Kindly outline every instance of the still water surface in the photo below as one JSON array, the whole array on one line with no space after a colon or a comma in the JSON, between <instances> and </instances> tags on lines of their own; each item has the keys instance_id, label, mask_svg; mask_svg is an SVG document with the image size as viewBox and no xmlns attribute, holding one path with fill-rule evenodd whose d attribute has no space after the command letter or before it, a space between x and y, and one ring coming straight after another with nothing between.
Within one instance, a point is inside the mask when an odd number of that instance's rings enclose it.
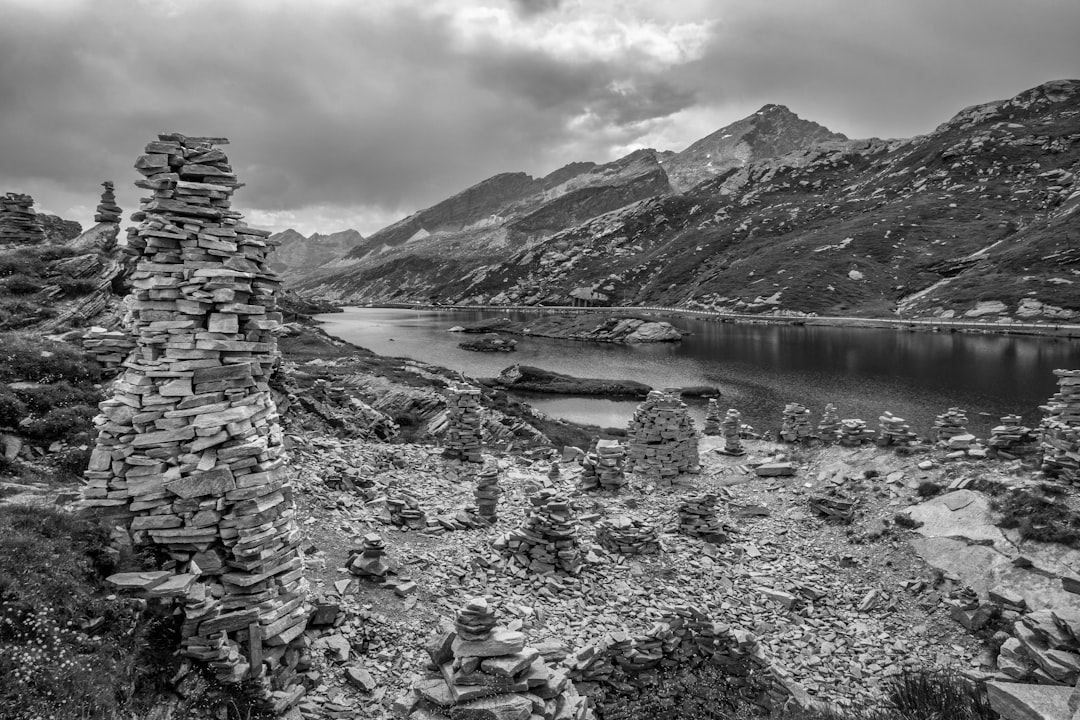
<instances>
[{"instance_id":1,"label":"still water surface","mask_svg":"<svg viewBox=\"0 0 1080 720\"><path fill-rule=\"evenodd\" d=\"M518 350L513 353L474 353L456 347L463 335L446 331L451 327L507 313L419 311L349 307L344 313L317 316L329 333L383 355L406 357L454 369L473 377L490 377L516 362L575 376L636 380L658 388L709 384L721 388L723 407L736 407L757 430L778 429L784 402L801 402L813 412L815 422L826 402L835 402L842 418L861 417L876 429L878 415L887 410L906 418L918 434L926 436L936 415L955 405L968 411L971 429L984 438L1001 414L1020 413L1028 425L1037 425L1041 414L1038 408L1055 390L1054 368L1080 368L1080 343L1073 340L1033 337L915 332L879 329L733 324L671 318L672 324L694 333L677 343L630 346L517 336ZM624 427L637 402L533 395L523 398L547 414L606 427ZM703 419L704 401L687 399L699 423ZM510 315L525 322L536 315Z\"/></svg>"}]
</instances>

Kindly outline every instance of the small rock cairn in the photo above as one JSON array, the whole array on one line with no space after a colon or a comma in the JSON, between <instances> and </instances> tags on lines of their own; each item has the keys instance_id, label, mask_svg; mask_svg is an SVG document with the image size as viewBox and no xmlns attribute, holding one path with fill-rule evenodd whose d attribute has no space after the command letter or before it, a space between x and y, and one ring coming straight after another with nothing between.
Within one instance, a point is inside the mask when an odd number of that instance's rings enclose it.
<instances>
[{"instance_id":1,"label":"small rock cairn","mask_svg":"<svg viewBox=\"0 0 1080 720\"><path fill-rule=\"evenodd\" d=\"M499 485L499 476L498 467L489 464L477 473L474 497L478 515L481 520L488 524L494 524L497 519L497 507L502 491Z\"/></svg>"},{"instance_id":2,"label":"small rock cairn","mask_svg":"<svg viewBox=\"0 0 1080 720\"><path fill-rule=\"evenodd\" d=\"M100 202L97 207L94 219L95 223L120 223L121 220L122 210L116 203L114 191L114 185L112 181L105 181L101 184L104 188L102 193Z\"/></svg>"},{"instance_id":3,"label":"small rock cairn","mask_svg":"<svg viewBox=\"0 0 1080 720\"><path fill-rule=\"evenodd\" d=\"M588 453L581 458L582 474L579 481L579 489L586 491L591 491L599 489L617 491L627 483L624 471L625 448L616 440L598 439L596 445L595 452Z\"/></svg>"},{"instance_id":4,"label":"small rock cairn","mask_svg":"<svg viewBox=\"0 0 1080 720\"><path fill-rule=\"evenodd\" d=\"M611 519L602 520L596 524L596 540L607 551L627 555L658 554L660 549L658 528L637 519L622 516Z\"/></svg>"},{"instance_id":5,"label":"small rock cairn","mask_svg":"<svg viewBox=\"0 0 1080 720\"><path fill-rule=\"evenodd\" d=\"M1038 448L1039 442L1032 429L1022 425L1022 419L1020 415L1010 414L1000 418L1001 424L992 428L990 437L987 444L995 456L1011 459L1025 455L1033 452Z\"/></svg>"},{"instance_id":6,"label":"small rock cairn","mask_svg":"<svg viewBox=\"0 0 1080 720\"><path fill-rule=\"evenodd\" d=\"M553 483L559 480L560 474L559 464L557 460L554 460L550 463L547 475L548 479Z\"/></svg>"},{"instance_id":7,"label":"small rock cairn","mask_svg":"<svg viewBox=\"0 0 1080 720\"><path fill-rule=\"evenodd\" d=\"M458 613L452 628L445 625L428 643L426 649L431 661L429 677L415 682L411 690L394 704L399 715L414 720L435 720L448 717L477 720L593 720L592 712L562 669L549 667L537 649L526 646L525 634L498 624L496 613L484 597L470 599Z\"/></svg>"},{"instance_id":8,"label":"small rock cairn","mask_svg":"<svg viewBox=\"0 0 1080 720\"><path fill-rule=\"evenodd\" d=\"M811 415L808 409L799 403L787 403L784 408L780 433L780 438L787 442L807 442L813 435L811 420Z\"/></svg>"},{"instance_id":9,"label":"small rock cairn","mask_svg":"<svg viewBox=\"0 0 1080 720\"><path fill-rule=\"evenodd\" d=\"M867 442L872 442L876 436L872 429L867 428L866 422L860 419L845 419L841 421L841 429L840 445L848 447L859 446Z\"/></svg>"},{"instance_id":10,"label":"small rock cairn","mask_svg":"<svg viewBox=\"0 0 1080 720\"><path fill-rule=\"evenodd\" d=\"M678 505L678 525L680 533L693 537L701 538L707 541L716 543L726 541L727 537L722 524L717 517L716 505L719 498L716 493L706 493L688 497Z\"/></svg>"},{"instance_id":11,"label":"small rock cairn","mask_svg":"<svg viewBox=\"0 0 1080 720\"><path fill-rule=\"evenodd\" d=\"M700 468L697 437L693 422L687 411L687 405L681 401L679 389L651 390L644 401L640 404L629 424L628 433L630 437L628 459L633 470L646 476L669 482L682 473L697 473Z\"/></svg>"},{"instance_id":12,"label":"small rock cairn","mask_svg":"<svg viewBox=\"0 0 1080 720\"><path fill-rule=\"evenodd\" d=\"M718 399L711 397L708 401L703 431L704 436L716 436L721 434L721 412Z\"/></svg>"},{"instance_id":13,"label":"small rock cairn","mask_svg":"<svg viewBox=\"0 0 1080 720\"><path fill-rule=\"evenodd\" d=\"M176 596L185 602L181 655L206 662L222 682L236 682L246 677L261 678L276 707L299 696L285 688L294 677L299 652L291 651L306 627L306 586L282 429L267 379L278 362L274 332L282 320L275 303L280 281L267 264L269 232L247 227L230 207L230 195L240 186L220 146L227 140L167 134L150 143L134 165L144 177L135 184L152 192L132 218L139 225L130 229L126 251L135 256L130 307L137 344L95 423L98 435L88 466L82 502L126 525L137 544L153 545L167 553L175 564L174 575L191 580Z\"/></svg>"},{"instance_id":14,"label":"small rock cairn","mask_svg":"<svg viewBox=\"0 0 1080 720\"><path fill-rule=\"evenodd\" d=\"M911 431L910 426L905 419L894 415L887 411L879 417L879 423L880 433L877 441L880 446L901 445L910 445L918 442L917 436Z\"/></svg>"},{"instance_id":15,"label":"small rock cairn","mask_svg":"<svg viewBox=\"0 0 1080 720\"><path fill-rule=\"evenodd\" d=\"M726 455L733 456L740 456L745 455L745 450L741 442L741 435L742 421L741 415L736 409L728 409L721 424L721 428L725 443L724 448L719 451Z\"/></svg>"},{"instance_id":16,"label":"small rock cairn","mask_svg":"<svg viewBox=\"0 0 1080 720\"><path fill-rule=\"evenodd\" d=\"M451 386L451 392L448 401L448 412L449 426L445 443L444 457L475 463L481 463L482 433L479 399L480 393L479 389L466 385Z\"/></svg>"},{"instance_id":17,"label":"small rock cairn","mask_svg":"<svg viewBox=\"0 0 1080 720\"><path fill-rule=\"evenodd\" d=\"M400 527L406 527L418 530L424 530L427 526L426 515L415 498L407 493L401 493L394 495L388 496L385 501L391 524Z\"/></svg>"},{"instance_id":18,"label":"small rock cairn","mask_svg":"<svg viewBox=\"0 0 1080 720\"><path fill-rule=\"evenodd\" d=\"M932 432L932 437L938 444L947 445L952 438L969 434L966 426L968 421L965 410L950 407L946 412L936 416Z\"/></svg>"},{"instance_id":19,"label":"small rock cairn","mask_svg":"<svg viewBox=\"0 0 1080 720\"><path fill-rule=\"evenodd\" d=\"M824 442L830 443L839 441L842 435L841 421L836 406L832 403L827 403L824 408L817 429L819 438Z\"/></svg>"},{"instance_id":20,"label":"small rock cairn","mask_svg":"<svg viewBox=\"0 0 1080 720\"><path fill-rule=\"evenodd\" d=\"M1049 476L1059 478L1071 484L1080 483L1080 370L1066 370L1058 369L1053 372L1058 378L1059 389L1041 409L1047 414L1041 425L1042 433L1041 448L1043 455L1042 468Z\"/></svg>"},{"instance_id":21,"label":"small rock cairn","mask_svg":"<svg viewBox=\"0 0 1080 720\"><path fill-rule=\"evenodd\" d=\"M536 574L547 574L559 571L573 575L578 573L583 564L578 539L577 523L569 498L552 489L544 489L530 498L531 506L523 526L496 540L494 547L507 552L520 564Z\"/></svg>"},{"instance_id":22,"label":"small rock cairn","mask_svg":"<svg viewBox=\"0 0 1080 720\"><path fill-rule=\"evenodd\" d=\"M354 575L373 582L384 582L390 569L384 558L386 554L385 543L381 536L376 533L369 533L363 537L361 550L353 557L348 566L350 572Z\"/></svg>"},{"instance_id":23,"label":"small rock cairn","mask_svg":"<svg viewBox=\"0 0 1080 720\"><path fill-rule=\"evenodd\" d=\"M8 192L0 200L0 245L15 245L38 244L44 242L46 238L40 222L33 208L33 199L30 195L12 192Z\"/></svg>"}]
</instances>

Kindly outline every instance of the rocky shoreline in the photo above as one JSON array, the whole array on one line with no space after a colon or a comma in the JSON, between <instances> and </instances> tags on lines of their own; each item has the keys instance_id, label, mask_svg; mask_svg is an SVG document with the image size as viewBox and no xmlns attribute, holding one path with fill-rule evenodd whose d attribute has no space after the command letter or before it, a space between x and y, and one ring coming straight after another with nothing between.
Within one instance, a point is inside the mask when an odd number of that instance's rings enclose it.
<instances>
[{"instance_id":1,"label":"rocky shoreline","mask_svg":"<svg viewBox=\"0 0 1080 720\"><path fill-rule=\"evenodd\" d=\"M687 333L666 322L635 315L575 313L547 315L525 322L503 317L486 319L467 325L453 327L451 331L470 333L501 332L520 335L610 343L636 344L679 341Z\"/></svg>"}]
</instances>

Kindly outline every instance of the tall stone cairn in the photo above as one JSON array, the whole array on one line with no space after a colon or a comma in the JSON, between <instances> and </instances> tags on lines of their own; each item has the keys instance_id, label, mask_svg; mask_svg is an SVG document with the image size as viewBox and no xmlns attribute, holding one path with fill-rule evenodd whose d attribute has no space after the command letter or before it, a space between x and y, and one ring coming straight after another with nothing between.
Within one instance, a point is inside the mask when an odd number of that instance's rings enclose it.
<instances>
[{"instance_id":1,"label":"tall stone cairn","mask_svg":"<svg viewBox=\"0 0 1080 720\"><path fill-rule=\"evenodd\" d=\"M436 720L449 717L473 720L592 720L594 715L563 669L548 666L538 649L527 646L524 634L499 624L496 611L483 596L468 601L458 613L452 626L445 620L425 648L431 661L428 676L415 682L407 694L395 702L396 715L413 720Z\"/></svg>"},{"instance_id":2,"label":"tall stone cairn","mask_svg":"<svg viewBox=\"0 0 1080 720\"><path fill-rule=\"evenodd\" d=\"M594 451L587 454L581 458L582 474L578 485L580 490L589 491L602 489L616 491L627 484L624 470L625 448L616 440L598 439Z\"/></svg>"},{"instance_id":3,"label":"tall stone cairn","mask_svg":"<svg viewBox=\"0 0 1080 720\"><path fill-rule=\"evenodd\" d=\"M741 439L742 418L740 413L735 409L728 409L721 424L721 428L725 443L722 453L731 456L742 456L746 452L742 444Z\"/></svg>"},{"instance_id":4,"label":"tall stone cairn","mask_svg":"<svg viewBox=\"0 0 1080 720\"><path fill-rule=\"evenodd\" d=\"M813 432L810 411L799 403L787 403L783 411L780 438L787 442L805 442L813 436Z\"/></svg>"},{"instance_id":5,"label":"tall stone cairn","mask_svg":"<svg viewBox=\"0 0 1080 720\"><path fill-rule=\"evenodd\" d=\"M1053 372L1058 378L1058 390L1041 409L1046 413L1041 425L1042 469L1049 475L1073 484L1080 482L1080 370L1066 370L1058 369Z\"/></svg>"},{"instance_id":6,"label":"tall stone cairn","mask_svg":"<svg viewBox=\"0 0 1080 720\"><path fill-rule=\"evenodd\" d=\"M474 494L475 503L477 510L477 515L488 524L494 524L497 519L497 507L502 491L499 485L499 477L498 468L493 465L488 465L477 473Z\"/></svg>"},{"instance_id":7,"label":"tall stone cairn","mask_svg":"<svg viewBox=\"0 0 1080 720\"><path fill-rule=\"evenodd\" d=\"M707 406L703 431L704 436L717 436L721 434L721 412L718 398L709 398Z\"/></svg>"},{"instance_id":8,"label":"tall stone cairn","mask_svg":"<svg viewBox=\"0 0 1080 720\"><path fill-rule=\"evenodd\" d=\"M1023 425L1021 415L1010 414L1000 418L1001 424L992 428L990 437L987 443L993 455L1007 459L1011 459L1031 453L1039 448L1039 441L1032 429Z\"/></svg>"},{"instance_id":9,"label":"tall stone cairn","mask_svg":"<svg viewBox=\"0 0 1080 720\"><path fill-rule=\"evenodd\" d=\"M823 410L817 430L819 438L824 442L830 443L838 441L841 437L841 421L837 409L833 403L827 403Z\"/></svg>"},{"instance_id":10,"label":"tall stone cairn","mask_svg":"<svg viewBox=\"0 0 1080 720\"><path fill-rule=\"evenodd\" d=\"M190 607L183 624L181 654L208 663L222 682L262 677L265 685L295 699L280 686L291 679L298 652L286 652L303 632L307 617L305 580L282 430L268 381L278 359L274 331L282 321L275 304L280 281L267 265L269 232L247 227L229 204L233 192L240 185L219 146L227 140L165 134L149 144L134 165L144 177L135 184L152 192L132 219L140 224L129 231L127 251L135 256L130 303L136 346L95 421L98 437L87 469L83 505L104 510L126 525L136 543L160 547L174 560L177 575L197 580L185 601Z\"/></svg>"},{"instance_id":11,"label":"tall stone cairn","mask_svg":"<svg viewBox=\"0 0 1080 720\"><path fill-rule=\"evenodd\" d=\"M46 237L39 219L33 209L33 199L30 195L12 192L7 192L0 200L0 246L7 245L15 245L38 244L45 241Z\"/></svg>"},{"instance_id":12,"label":"tall stone cairn","mask_svg":"<svg viewBox=\"0 0 1080 720\"><path fill-rule=\"evenodd\" d=\"M112 181L105 181L101 184L104 188L102 193L101 200L97 207L94 219L96 223L119 223L121 219L122 210L116 203L114 191L114 185Z\"/></svg>"},{"instance_id":13,"label":"tall stone cairn","mask_svg":"<svg viewBox=\"0 0 1080 720\"><path fill-rule=\"evenodd\" d=\"M968 434L967 425L968 419L964 410L954 407L943 413L936 416L932 432L934 441L942 444L946 444L954 437Z\"/></svg>"},{"instance_id":14,"label":"tall stone cairn","mask_svg":"<svg viewBox=\"0 0 1080 720\"><path fill-rule=\"evenodd\" d=\"M578 524L569 498L553 489L544 489L529 498L531 504L522 527L496 540L495 549L508 552L518 563L537 574L546 574L561 571L576 576L583 564L579 546Z\"/></svg>"},{"instance_id":15,"label":"tall stone cairn","mask_svg":"<svg viewBox=\"0 0 1080 720\"><path fill-rule=\"evenodd\" d=\"M697 473L700 468L700 462L696 429L685 404L681 399L679 389L668 388L662 391L652 390L638 407L628 426L629 441L628 461L633 471L649 477L669 482L681 473Z\"/></svg>"},{"instance_id":16,"label":"tall stone cairn","mask_svg":"<svg viewBox=\"0 0 1080 720\"><path fill-rule=\"evenodd\" d=\"M448 415L449 425L445 442L444 457L475 463L482 463L482 421L480 416L479 389L464 384L452 386L448 404Z\"/></svg>"},{"instance_id":17,"label":"tall stone cairn","mask_svg":"<svg viewBox=\"0 0 1080 720\"><path fill-rule=\"evenodd\" d=\"M692 537L698 537L710 542L721 542L726 541L727 537L722 524L718 518L716 507L719 497L716 493L706 493L685 498L677 508L679 532Z\"/></svg>"}]
</instances>

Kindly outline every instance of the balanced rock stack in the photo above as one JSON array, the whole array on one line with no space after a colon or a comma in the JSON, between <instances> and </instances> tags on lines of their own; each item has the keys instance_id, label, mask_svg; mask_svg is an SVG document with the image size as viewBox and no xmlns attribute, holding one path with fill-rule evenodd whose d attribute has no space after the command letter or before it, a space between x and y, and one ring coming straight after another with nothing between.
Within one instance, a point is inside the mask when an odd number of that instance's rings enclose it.
<instances>
[{"instance_id":1,"label":"balanced rock stack","mask_svg":"<svg viewBox=\"0 0 1080 720\"><path fill-rule=\"evenodd\" d=\"M545 489L530 497L531 506L523 526L496 540L494 547L498 550L506 551L520 564L536 574L546 574L561 571L570 574L577 574L583 563L579 547L577 523L568 497L552 489Z\"/></svg>"},{"instance_id":2,"label":"balanced rock stack","mask_svg":"<svg viewBox=\"0 0 1080 720\"><path fill-rule=\"evenodd\" d=\"M633 470L649 477L670 481L681 473L697 473L700 468L697 437L693 422L680 396L681 390L668 388L662 391L652 390L638 407L629 424L628 431L630 437L628 459Z\"/></svg>"},{"instance_id":3,"label":"balanced rock stack","mask_svg":"<svg viewBox=\"0 0 1080 720\"><path fill-rule=\"evenodd\" d=\"M553 460L550 465L548 471L547 476L550 481L553 482L557 481L560 477L559 465L557 461Z\"/></svg>"},{"instance_id":4,"label":"balanced rock stack","mask_svg":"<svg viewBox=\"0 0 1080 720\"><path fill-rule=\"evenodd\" d=\"M611 519L602 520L596 524L596 540L604 549L610 552L617 552L625 555L656 554L660 551L658 528L637 519L622 516Z\"/></svg>"},{"instance_id":5,"label":"balanced rock stack","mask_svg":"<svg viewBox=\"0 0 1080 720\"><path fill-rule=\"evenodd\" d=\"M289 681L298 653L285 651L303 632L307 619L305 582L282 430L268 380L277 362L275 334L281 319L275 296L281 282L267 265L269 232L246 227L229 199L238 184L224 153L213 146L228 141L168 134L147 145L135 166L145 177L136 184L153 191L132 219L141 224L129 232L127 251L136 256L129 300L136 346L95 423L99 434L86 471L83 505L102 509L128 525L136 543L152 545L168 553L179 573L195 574L207 586L198 606L206 612L185 621L182 654L209 662L221 680L234 681L272 667L272 683Z\"/></svg>"},{"instance_id":6,"label":"balanced rock stack","mask_svg":"<svg viewBox=\"0 0 1080 720\"><path fill-rule=\"evenodd\" d=\"M114 185L112 181L105 181L101 184L104 188L102 193L101 200L96 209L96 213L93 220L97 223L119 223L121 220L122 210L116 203L114 191Z\"/></svg>"},{"instance_id":7,"label":"balanced rock stack","mask_svg":"<svg viewBox=\"0 0 1080 720\"><path fill-rule=\"evenodd\" d=\"M721 434L721 413L718 399L711 397L708 401L703 431L703 434L707 436L716 436Z\"/></svg>"},{"instance_id":8,"label":"balanced rock stack","mask_svg":"<svg viewBox=\"0 0 1080 720\"><path fill-rule=\"evenodd\" d=\"M459 611L452 629L445 626L428 644L426 649L431 660L431 675L414 683L410 691L394 704L399 715L414 720L440 720L446 718L475 720L592 720L593 714L563 670L549 667L537 649L526 646L523 633L499 625L495 611L484 598L473 598Z\"/></svg>"},{"instance_id":9,"label":"balanced rock stack","mask_svg":"<svg viewBox=\"0 0 1080 720\"><path fill-rule=\"evenodd\" d=\"M819 438L824 442L836 442L842 437L841 422L836 408L833 403L827 403L822 413L820 421L817 429Z\"/></svg>"},{"instance_id":10,"label":"balanced rock stack","mask_svg":"<svg viewBox=\"0 0 1080 720\"><path fill-rule=\"evenodd\" d=\"M375 582L384 582L390 569L384 558L386 553L384 540L378 533L369 533L362 538L362 547L352 558L347 566L351 574Z\"/></svg>"},{"instance_id":11,"label":"balanced rock stack","mask_svg":"<svg viewBox=\"0 0 1080 720\"><path fill-rule=\"evenodd\" d=\"M1041 423L1042 435L1041 447L1043 455L1042 468L1050 477L1057 477L1069 483L1080 483L1080 370L1066 370L1058 369L1053 372L1058 378L1059 389L1041 409L1047 414Z\"/></svg>"},{"instance_id":12,"label":"balanced rock stack","mask_svg":"<svg viewBox=\"0 0 1080 720\"><path fill-rule=\"evenodd\" d=\"M968 419L964 410L954 407L943 413L936 416L932 433L934 439L937 443L955 448L968 447L974 440L974 436L970 436L966 427ZM961 444L952 443L954 438L961 438ZM965 435L971 438L964 443Z\"/></svg>"},{"instance_id":13,"label":"balanced rock stack","mask_svg":"<svg viewBox=\"0 0 1080 720\"><path fill-rule=\"evenodd\" d=\"M678 524L680 532L692 537L698 537L713 543L723 542L727 540L727 536L721 523L717 517L716 505L718 500L718 495L714 493L706 493L700 495L688 497L678 506Z\"/></svg>"},{"instance_id":14,"label":"balanced rock stack","mask_svg":"<svg viewBox=\"0 0 1080 720\"><path fill-rule=\"evenodd\" d=\"M1038 440L1031 428L1022 425L1022 419L1020 415L1010 414L1000 418L1001 425L993 427L987 444L995 455L1009 459L1032 453L1038 446Z\"/></svg>"},{"instance_id":15,"label":"balanced rock stack","mask_svg":"<svg viewBox=\"0 0 1080 720\"><path fill-rule=\"evenodd\" d=\"M910 426L905 419L894 415L887 411L879 417L879 423L880 433L877 441L879 445L885 446L890 445L910 445L918 441L917 436L911 431Z\"/></svg>"},{"instance_id":16,"label":"balanced rock stack","mask_svg":"<svg viewBox=\"0 0 1080 720\"><path fill-rule=\"evenodd\" d=\"M721 424L722 432L725 442L724 448L718 451L723 454L731 456L740 456L745 455L745 450L741 442L741 435L742 422L741 415L736 409L728 409Z\"/></svg>"},{"instance_id":17,"label":"balanced rock stack","mask_svg":"<svg viewBox=\"0 0 1080 720\"><path fill-rule=\"evenodd\" d=\"M482 520L489 524L493 524L497 519L497 505L502 491L499 485L499 475L497 467L489 465L476 474L475 499L477 513Z\"/></svg>"},{"instance_id":18,"label":"balanced rock stack","mask_svg":"<svg viewBox=\"0 0 1080 720\"><path fill-rule=\"evenodd\" d=\"M581 458L582 473L579 484L579 488L586 491L600 489L616 491L627 484L624 471L624 460L626 453L624 448L617 440L599 439L596 444L595 453L589 453Z\"/></svg>"},{"instance_id":19,"label":"balanced rock stack","mask_svg":"<svg viewBox=\"0 0 1080 720\"><path fill-rule=\"evenodd\" d=\"M46 237L38 217L33 209L33 200L31 196L19 193L8 192L0 200L0 246L11 245L37 244L45 241Z\"/></svg>"},{"instance_id":20,"label":"balanced rock stack","mask_svg":"<svg viewBox=\"0 0 1080 720\"><path fill-rule=\"evenodd\" d=\"M798 403L790 403L785 405L782 418L782 424L779 437L786 442L805 442L813 436L813 430L810 418L811 414L807 408Z\"/></svg>"},{"instance_id":21,"label":"balanced rock stack","mask_svg":"<svg viewBox=\"0 0 1080 720\"><path fill-rule=\"evenodd\" d=\"M479 402L480 390L474 387L459 384L452 386L448 404L448 413L449 425L445 442L444 457L476 463L482 463L481 449L482 445L482 425Z\"/></svg>"},{"instance_id":22,"label":"balanced rock stack","mask_svg":"<svg viewBox=\"0 0 1080 720\"><path fill-rule=\"evenodd\" d=\"M421 530L428 526L425 514L416 498L406 493L401 493L386 498L385 503L392 524L398 527L406 527Z\"/></svg>"},{"instance_id":23,"label":"balanced rock stack","mask_svg":"<svg viewBox=\"0 0 1080 720\"><path fill-rule=\"evenodd\" d=\"M840 444L844 446L858 446L873 441L876 435L873 430L868 428L865 421L858 419L845 419L841 421L841 429Z\"/></svg>"}]
</instances>

